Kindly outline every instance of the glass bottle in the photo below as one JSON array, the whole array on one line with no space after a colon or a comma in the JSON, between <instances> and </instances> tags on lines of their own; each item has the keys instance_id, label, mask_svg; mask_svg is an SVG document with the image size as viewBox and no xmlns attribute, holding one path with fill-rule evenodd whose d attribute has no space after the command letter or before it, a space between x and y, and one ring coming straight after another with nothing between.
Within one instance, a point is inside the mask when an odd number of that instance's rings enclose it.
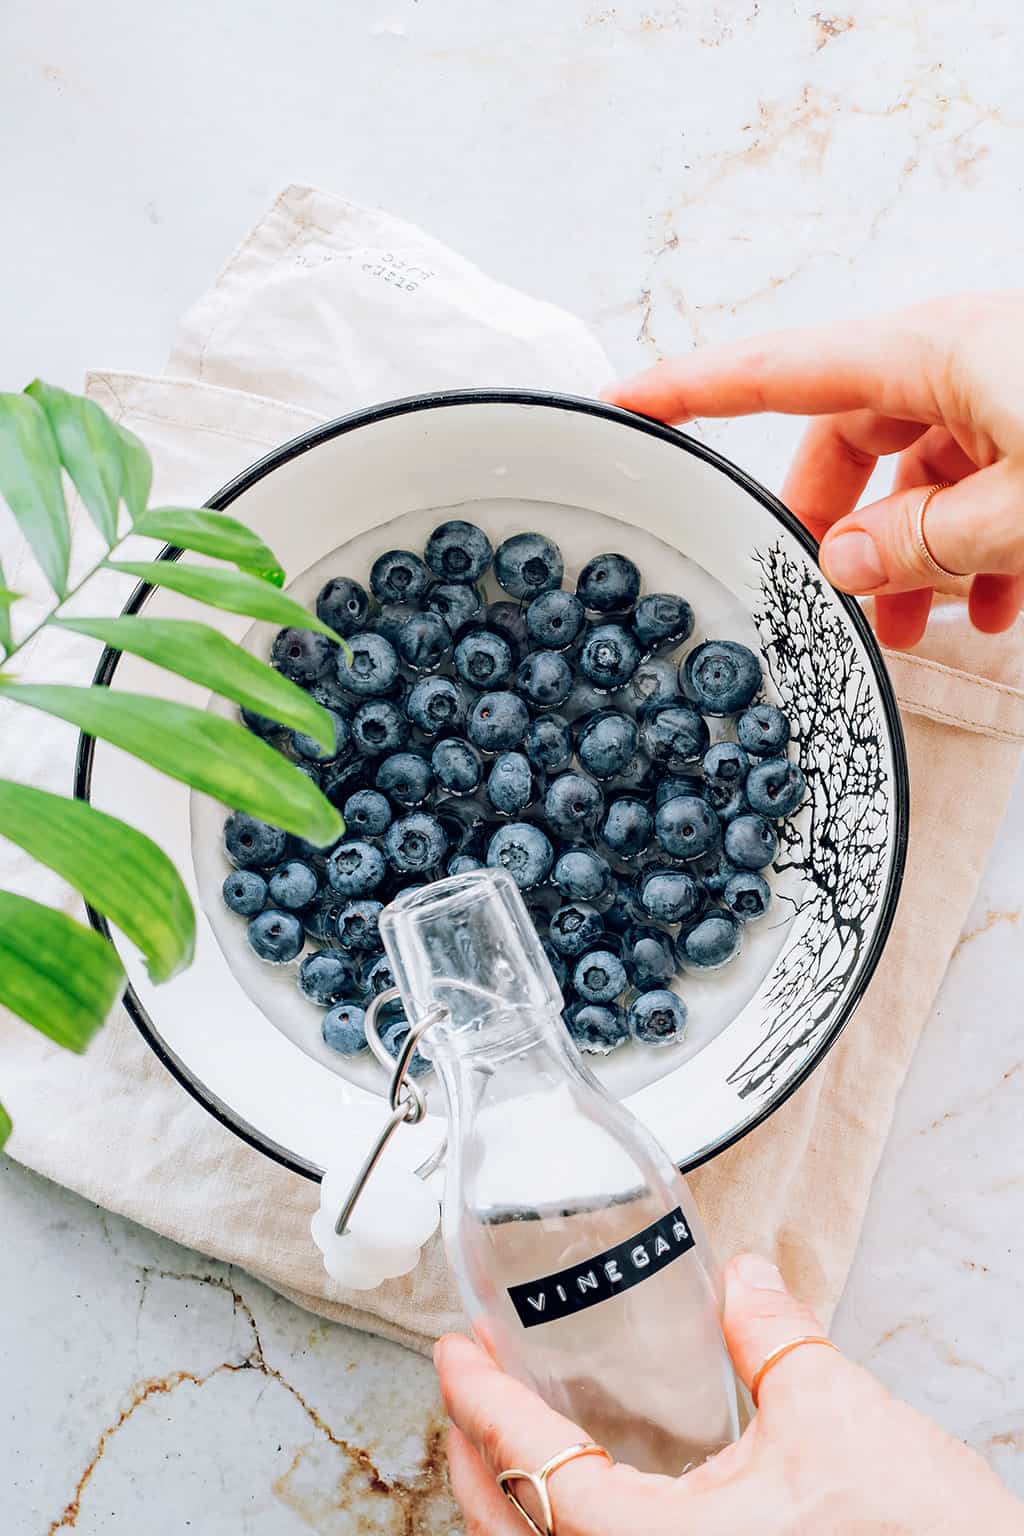
<instances>
[{"instance_id":1,"label":"glass bottle","mask_svg":"<svg viewBox=\"0 0 1024 1536\"><path fill-rule=\"evenodd\" d=\"M381 914L381 932L407 1014L414 1024L440 1003L448 1016L425 1033L419 1048L434 1061L447 1101L450 1133L442 1225L448 1261L474 1334L500 1366L529 1385L619 1459L646 1471L677 1475L732 1442L738 1434L736 1386L720 1328L720 1295L714 1265L687 1187L669 1157L637 1119L602 1088L585 1066L561 1019L563 998L520 894L507 872L481 869L403 895Z\"/></svg>"}]
</instances>

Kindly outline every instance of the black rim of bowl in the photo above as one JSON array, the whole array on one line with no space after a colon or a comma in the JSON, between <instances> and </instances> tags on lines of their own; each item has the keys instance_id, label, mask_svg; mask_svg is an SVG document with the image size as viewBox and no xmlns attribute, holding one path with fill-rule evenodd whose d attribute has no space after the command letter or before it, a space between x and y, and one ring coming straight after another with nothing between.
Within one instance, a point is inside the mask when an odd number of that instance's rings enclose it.
<instances>
[{"instance_id":1,"label":"black rim of bowl","mask_svg":"<svg viewBox=\"0 0 1024 1536\"><path fill-rule=\"evenodd\" d=\"M599 417L662 440L715 467L765 508L816 562L819 545L776 496L721 454L672 426L590 399L546 391L474 389L419 395L387 402L334 419L281 445L239 474L204 504L222 512L252 486L284 464L327 441L360 428L389 418L450 407L487 404L538 406ZM909 778L902 726L892 686L874 635L857 601L836 593L850 623L864 647L873 672L891 744L895 790L891 807L895 822L890 869L874 935L862 959L856 982L834 1021L800 1070L784 1081L746 1122L704 1147L680 1165L682 1172L690 1171L727 1149L769 1118L809 1077L826 1057L854 1013L877 966L893 922L904 873L908 832ZM248 1144L287 1168L316 1182L323 1171L267 1137L194 1077L184 1062L166 1045L130 983L124 993L124 1007L151 1048L176 1079L210 1113ZM90 799L95 740L83 734L78 740L74 788L76 798ZM103 651L94 676L93 684L109 687L121 655L108 647ZM142 582L121 611L125 614L138 613L155 589ZM111 940L106 918L89 906L88 913L92 927ZM176 561L183 551L167 546L158 558Z\"/></svg>"}]
</instances>

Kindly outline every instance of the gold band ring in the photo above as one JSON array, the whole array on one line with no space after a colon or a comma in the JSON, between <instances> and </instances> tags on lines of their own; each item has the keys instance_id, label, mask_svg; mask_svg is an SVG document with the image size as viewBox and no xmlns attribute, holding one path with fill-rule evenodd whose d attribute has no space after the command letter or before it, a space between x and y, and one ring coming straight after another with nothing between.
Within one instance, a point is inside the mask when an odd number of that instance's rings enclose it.
<instances>
[{"instance_id":1,"label":"gold band ring","mask_svg":"<svg viewBox=\"0 0 1024 1536\"><path fill-rule=\"evenodd\" d=\"M953 579L958 580L962 579L962 573L953 572L936 560L928 544L925 529L925 516L932 498L939 492L951 487L952 482L940 482L930 486L922 496L915 515L915 540L918 552L931 573L945 580Z\"/></svg>"},{"instance_id":2,"label":"gold band ring","mask_svg":"<svg viewBox=\"0 0 1024 1536\"><path fill-rule=\"evenodd\" d=\"M804 1345L820 1345L838 1352L838 1346L825 1336L801 1336L781 1345L770 1353L761 1364L752 1379L750 1391L755 1408L758 1407L759 1390L763 1379L770 1369L791 1352Z\"/></svg>"},{"instance_id":3,"label":"gold band ring","mask_svg":"<svg viewBox=\"0 0 1024 1536\"><path fill-rule=\"evenodd\" d=\"M598 1455L610 1463L614 1460L608 1451L595 1443L583 1443L570 1446L552 1457L535 1473L516 1468L506 1470L498 1474L496 1481L499 1487L536 1536L555 1536L555 1522L547 1482L554 1472L569 1462L582 1457ZM540 1505L544 1526L538 1525L516 1496L509 1484L518 1481L528 1482L532 1487Z\"/></svg>"}]
</instances>

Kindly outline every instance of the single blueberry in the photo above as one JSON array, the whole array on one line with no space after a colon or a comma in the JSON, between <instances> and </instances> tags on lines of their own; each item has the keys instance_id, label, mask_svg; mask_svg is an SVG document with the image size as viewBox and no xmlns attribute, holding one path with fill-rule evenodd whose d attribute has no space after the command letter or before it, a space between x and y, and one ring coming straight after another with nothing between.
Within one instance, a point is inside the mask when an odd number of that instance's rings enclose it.
<instances>
[{"instance_id":1,"label":"single blueberry","mask_svg":"<svg viewBox=\"0 0 1024 1536\"><path fill-rule=\"evenodd\" d=\"M529 890L546 880L552 866L554 855L550 840L539 827L525 822L512 822L498 828L491 839L487 849L486 860L488 867L506 869L521 890Z\"/></svg>"},{"instance_id":2,"label":"single blueberry","mask_svg":"<svg viewBox=\"0 0 1024 1536\"><path fill-rule=\"evenodd\" d=\"M526 611L525 618L526 630L531 640L539 646L556 651L564 650L573 645L581 633L585 623L585 610L578 597L559 588L542 594L532 600Z\"/></svg>"},{"instance_id":3,"label":"single blueberry","mask_svg":"<svg viewBox=\"0 0 1024 1536\"><path fill-rule=\"evenodd\" d=\"M449 877L477 871L485 867L481 860L467 854L456 854L448 860L446 867L446 873Z\"/></svg>"},{"instance_id":4,"label":"single blueberry","mask_svg":"<svg viewBox=\"0 0 1024 1536\"><path fill-rule=\"evenodd\" d=\"M390 961L386 955L382 954L366 970L364 976L364 984L368 995L375 996L394 987L395 983Z\"/></svg>"},{"instance_id":5,"label":"single blueberry","mask_svg":"<svg viewBox=\"0 0 1024 1536\"><path fill-rule=\"evenodd\" d=\"M610 801L600 831L601 839L611 854L622 861L637 857L650 843L654 823L650 809L644 801L634 797L622 796Z\"/></svg>"},{"instance_id":6,"label":"single blueberry","mask_svg":"<svg viewBox=\"0 0 1024 1536\"><path fill-rule=\"evenodd\" d=\"M607 861L592 849L584 847L566 849L560 854L555 863L552 873L553 880L561 896L567 901L584 901L600 905L611 894L613 887L613 876Z\"/></svg>"},{"instance_id":7,"label":"single blueberry","mask_svg":"<svg viewBox=\"0 0 1024 1536\"><path fill-rule=\"evenodd\" d=\"M549 926L549 941L558 953L565 957L574 958L579 956L601 939L604 932L604 921L597 908L590 903L579 901L563 903L552 915Z\"/></svg>"},{"instance_id":8,"label":"single blueberry","mask_svg":"<svg viewBox=\"0 0 1024 1536\"><path fill-rule=\"evenodd\" d=\"M775 705L767 702L751 705L740 717L736 725L738 741L753 756L773 756L784 753L791 736L791 723L787 714Z\"/></svg>"},{"instance_id":9,"label":"single blueberry","mask_svg":"<svg viewBox=\"0 0 1024 1536\"><path fill-rule=\"evenodd\" d=\"M674 976L676 967L670 936L663 930L649 926L636 925L628 928L624 935L623 961L630 984L641 991L668 986Z\"/></svg>"},{"instance_id":10,"label":"single blueberry","mask_svg":"<svg viewBox=\"0 0 1024 1536\"><path fill-rule=\"evenodd\" d=\"M581 773L570 771L556 777L550 783L544 799L544 814L549 824L557 835L571 841L581 841L593 834L604 809L604 797L598 783Z\"/></svg>"},{"instance_id":11,"label":"single blueberry","mask_svg":"<svg viewBox=\"0 0 1024 1536\"><path fill-rule=\"evenodd\" d=\"M338 941L338 920L347 900L329 888L321 891L312 904L300 914L306 934L320 945L335 945Z\"/></svg>"},{"instance_id":12,"label":"single blueberry","mask_svg":"<svg viewBox=\"0 0 1024 1536\"><path fill-rule=\"evenodd\" d=\"M516 687L535 708L551 708L560 705L568 698L573 686L573 673L568 661L561 653L549 650L536 650L526 656L516 671Z\"/></svg>"},{"instance_id":13,"label":"single blueberry","mask_svg":"<svg viewBox=\"0 0 1024 1536\"><path fill-rule=\"evenodd\" d=\"M364 631L352 636L349 641L350 655L339 652L337 660L337 678L350 693L364 699L385 696L392 690L399 676L399 661L394 646L381 634Z\"/></svg>"},{"instance_id":14,"label":"single blueberry","mask_svg":"<svg viewBox=\"0 0 1024 1536\"><path fill-rule=\"evenodd\" d=\"M331 888L339 894L348 898L358 898L372 895L384 880L386 871L385 859L380 850L365 841L354 840L341 842L331 853L326 862L326 875Z\"/></svg>"},{"instance_id":15,"label":"single blueberry","mask_svg":"<svg viewBox=\"0 0 1024 1536\"><path fill-rule=\"evenodd\" d=\"M534 720L528 728L523 743L523 749L531 762L536 768L552 774L561 772L569 766L572 756L573 745L571 732L565 719L559 714L547 713Z\"/></svg>"},{"instance_id":16,"label":"single blueberry","mask_svg":"<svg viewBox=\"0 0 1024 1536\"><path fill-rule=\"evenodd\" d=\"M309 954L302 961L298 975L298 986L303 995L310 1001L322 1007L331 1007L343 998L356 995L360 988L358 972L352 960L337 949L328 949Z\"/></svg>"},{"instance_id":17,"label":"single blueberry","mask_svg":"<svg viewBox=\"0 0 1024 1536\"><path fill-rule=\"evenodd\" d=\"M619 624L609 623L590 627L586 632L579 658L579 668L584 677L599 689L614 690L628 685L640 661L639 647L631 632Z\"/></svg>"},{"instance_id":18,"label":"single blueberry","mask_svg":"<svg viewBox=\"0 0 1024 1536\"><path fill-rule=\"evenodd\" d=\"M509 646L515 663L522 658L529 646L529 637L522 605L508 600L499 600L490 604L487 610L486 626L504 638Z\"/></svg>"},{"instance_id":19,"label":"single blueberry","mask_svg":"<svg viewBox=\"0 0 1024 1536\"><path fill-rule=\"evenodd\" d=\"M750 766L749 758L743 747L731 741L720 741L711 746L704 755L702 765L705 781L727 791L726 798L739 786L743 784Z\"/></svg>"},{"instance_id":20,"label":"single blueberry","mask_svg":"<svg viewBox=\"0 0 1024 1536\"><path fill-rule=\"evenodd\" d=\"M524 738L530 722L529 711L523 700L510 691L486 692L478 698L469 716L467 731L470 741L483 752L493 753L518 747Z\"/></svg>"},{"instance_id":21,"label":"single blueberry","mask_svg":"<svg viewBox=\"0 0 1024 1536\"><path fill-rule=\"evenodd\" d=\"M585 718L597 711L606 709L609 703L607 690L598 688L586 678L578 676L571 692L562 709L564 717L575 722Z\"/></svg>"},{"instance_id":22,"label":"single blueberry","mask_svg":"<svg viewBox=\"0 0 1024 1536\"><path fill-rule=\"evenodd\" d=\"M479 787L483 778L483 764L480 754L474 746L460 738L446 738L434 747L431 757L431 767L440 787L451 794L461 795L474 793Z\"/></svg>"},{"instance_id":23,"label":"single blueberry","mask_svg":"<svg viewBox=\"0 0 1024 1536\"><path fill-rule=\"evenodd\" d=\"M582 767L598 779L609 779L625 772L635 758L639 741L639 727L631 717L618 711L604 710L589 717L580 731L577 740L577 754Z\"/></svg>"},{"instance_id":24,"label":"single blueberry","mask_svg":"<svg viewBox=\"0 0 1024 1536\"><path fill-rule=\"evenodd\" d=\"M346 827L363 838L379 837L385 833L393 818L391 807L385 796L377 790L365 789L351 794L344 803L342 813Z\"/></svg>"},{"instance_id":25,"label":"single blueberry","mask_svg":"<svg viewBox=\"0 0 1024 1536\"><path fill-rule=\"evenodd\" d=\"M741 937L741 926L731 912L713 910L705 915L697 924L681 934L676 946L676 954L679 964L696 970L711 970L720 968L730 962L739 950Z\"/></svg>"},{"instance_id":26,"label":"single blueberry","mask_svg":"<svg viewBox=\"0 0 1024 1536\"><path fill-rule=\"evenodd\" d=\"M488 775L486 786L486 797L494 811L504 816L514 816L526 809L533 801L535 794L534 774L528 758L520 752L506 751L496 757Z\"/></svg>"},{"instance_id":27,"label":"single blueberry","mask_svg":"<svg viewBox=\"0 0 1024 1536\"><path fill-rule=\"evenodd\" d=\"M464 724L468 702L462 687L448 677L428 677L417 681L412 688L405 705L406 713L411 722L427 735L432 737L443 731L459 730Z\"/></svg>"},{"instance_id":28,"label":"single blueberry","mask_svg":"<svg viewBox=\"0 0 1024 1536\"><path fill-rule=\"evenodd\" d=\"M702 798L691 796L677 796L666 801L657 811L655 821L655 835L660 846L669 857L688 861L716 850L721 842L721 827L714 809Z\"/></svg>"},{"instance_id":29,"label":"single blueberry","mask_svg":"<svg viewBox=\"0 0 1024 1536\"><path fill-rule=\"evenodd\" d=\"M365 1011L355 1003L344 1001L338 1003L324 1015L321 1025L322 1038L327 1046L342 1055L354 1056L368 1049L365 1031Z\"/></svg>"},{"instance_id":30,"label":"single blueberry","mask_svg":"<svg viewBox=\"0 0 1024 1536\"><path fill-rule=\"evenodd\" d=\"M452 647L452 635L447 623L438 613L428 611L411 616L399 631L395 647L404 663L414 671L426 672L435 670L450 652Z\"/></svg>"},{"instance_id":31,"label":"single blueberry","mask_svg":"<svg viewBox=\"0 0 1024 1536\"><path fill-rule=\"evenodd\" d=\"M572 974L573 984L581 1000L588 1003L609 1004L626 989L628 982L626 970L620 958L609 949L594 949L588 951L576 964Z\"/></svg>"},{"instance_id":32,"label":"single blueberry","mask_svg":"<svg viewBox=\"0 0 1024 1536\"><path fill-rule=\"evenodd\" d=\"M401 1004L397 1000L383 1007L378 1016L378 1030L381 1041L391 1057L397 1061L410 1032L410 1027ZM432 1071L432 1064L417 1049L413 1053L407 1068L408 1074L415 1078L422 1076Z\"/></svg>"},{"instance_id":33,"label":"single blueberry","mask_svg":"<svg viewBox=\"0 0 1024 1536\"><path fill-rule=\"evenodd\" d=\"M742 923L755 921L766 913L771 905L772 895L771 889L764 877L755 871L743 871L732 875L726 882L724 888L724 902L729 911Z\"/></svg>"},{"instance_id":34,"label":"single blueberry","mask_svg":"<svg viewBox=\"0 0 1024 1536\"><path fill-rule=\"evenodd\" d=\"M419 604L410 602L385 603L366 628L386 640L392 647L396 647L399 634L409 619L420 612Z\"/></svg>"},{"instance_id":35,"label":"single blueberry","mask_svg":"<svg viewBox=\"0 0 1024 1536\"><path fill-rule=\"evenodd\" d=\"M251 917L260 912L266 900L268 889L266 880L253 870L238 869L227 876L223 882L222 893L224 903L230 910L239 915Z\"/></svg>"},{"instance_id":36,"label":"single blueberry","mask_svg":"<svg viewBox=\"0 0 1024 1536\"><path fill-rule=\"evenodd\" d=\"M655 792L655 804L659 809L668 801L679 796L703 796L705 792L705 783L699 774L682 773L677 775L670 775L660 779Z\"/></svg>"},{"instance_id":37,"label":"single blueberry","mask_svg":"<svg viewBox=\"0 0 1024 1536\"><path fill-rule=\"evenodd\" d=\"M792 814L802 802L806 793L806 780L799 766L783 757L775 757L756 764L748 774L745 787L747 799L752 810L760 815L778 818Z\"/></svg>"},{"instance_id":38,"label":"single blueberry","mask_svg":"<svg viewBox=\"0 0 1024 1536\"><path fill-rule=\"evenodd\" d=\"M454 519L437 526L429 536L424 551L424 559L432 571L443 581L453 583L472 583L482 578L489 568L493 557L491 541L483 530L468 521Z\"/></svg>"},{"instance_id":39,"label":"single blueberry","mask_svg":"<svg viewBox=\"0 0 1024 1536\"><path fill-rule=\"evenodd\" d=\"M417 752L403 751L384 758L378 768L375 781L378 790L400 806L409 809L422 805L428 797L434 779L429 762Z\"/></svg>"},{"instance_id":40,"label":"single blueberry","mask_svg":"<svg viewBox=\"0 0 1024 1536\"><path fill-rule=\"evenodd\" d=\"M569 1033L579 1050L591 1054L607 1054L628 1041L629 1029L625 1012L621 1007L579 1002L571 1005L564 1010L563 1017Z\"/></svg>"},{"instance_id":41,"label":"single blueberry","mask_svg":"<svg viewBox=\"0 0 1024 1536\"><path fill-rule=\"evenodd\" d=\"M427 609L442 618L454 635L469 624L483 624L485 606L483 597L479 589L470 584L438 583L431 588L427 598Z\"/></svg>"},{"instance_id":42,"label":"single blueberry","mask_svg":"<svg viewBox=\"0 0 1024 1536\"><path fill-rule=\"evenodd\" d=\"M587 609L601 613L621 613L633 607L639 594L641 581L640 571L634 563L622 554L606 553L597 556L590 560L580 573L577 582L577 595Z\"/></svg>"},{"instance_id":43,"label":"single blueberry","mask_svg":"<svg viewBox=\"0 0 1024 1536\"><path fill-rule=\"evenodd\" d=\"M346 577L339 577L329 580L320 590L316 602L317 617L341 635L346 637L364 627L369 613L370 603L368 594L359 583Z\"/></svg>"},{"instance_id":44,"label":"single blueberry","mask_svg":"<svg viewBox=\"0 0 1024 1536\"><path fill-rule=\"evenodd\" d=\"M658 922L679 923L700 911L704 903L703 889L698 881L687 872L654 867L643 872L638 883L637 900L644 913Z\"/></svg>"},{"instance_id":45,"label":"single blueberry","mask_svg":"<svg viewBox=\"0 0 1024 1536\"><path fill-rule=\"evenodd\" d=\"M425 873L441 863L448 850L448 840L443 827L435 815L422 812L414 812L393 822L385 836L384 848L389 864L400 873Z\"/></svg>"},{"instance_id":46,"label":"single blueberry","mask_svg":"<svg viewBox=\"0 0 1024 1536\"><path fill-rule=\"evenodd\" d=\"M678 667L676 663L660 658L650 658L640 662L624 691L625 701L635 710L645 712L683 702L678 686Z\"/></svg>"},{"instance_id":47,"label":"single blueberry","mask_svg":"<svg viewBox=\"0 0 1024 1536\"><path fill-rule=\"evenodd\" d=\"M356 749L366 756L383 755L399 751L408 740L410 728L407 720L397 704L389 700L371 699L360 706L352 721L352 737Z\"/></svg>"},{"instance_id":48,"label":"single blueberry","mask_svg":"<svg viewBox=\"0 0 1024 1536\"><path fill-rule=\"evenodd\" d=\"M564 563L560 550L550 539L536 532L515 535L505 540L496 551L494 559L494 573L499 585L514 598L533 597L541 593L561 586L564 570Z\"/></svg>"},{"instance_id":49,"label":"single blueberry","mask_svg":"<svg viewBox=\"0 0 1024 1536\"><path fill-rule=\"evenodd\" d=\"M491 629L473 629L461 638L455 647L453 660L455 669L461 679L473 687L492 689L508 681L513 671L513 652L506 638Z\"/></svg>"},{"instance_id":50,"label":"single blueberry","mask_svg":"<svg viewBox=\"0 0 1024 1536\"><path fill-rule=\"evenodd\" d=\"M304 927L296 914L269 908L253 918L248 925L248 942L255 954L261 959L271 963L284 964L294 960L304 947Z\"/></svg>"},{"instance_id":51,"label":"single blueberry","mask_svg":"<svg viewBox=\"0 0 1024 1536\"><path fill-rule=\"evenodd\" d=\"M278 722L245 708L241 708L240 715L243 724L251 733L263 739L269 740L278 735L285 728Z\"/></svg>"},{"instance_id":52,"label":"single blueberry","mask_svg":"<svg viewBox=\"0 0 1024 1536\"><path fill-rule=\"evenodd\" d=\"M379 900L362 899L346 903L339 915L337 925L338 943L348 952L359 955L380 953L379 917L383 907Z\"/></svg>"},{"instance_id":53,"label":"single blueberry","mask_svg":"<svg viewBox=\"0 0 1024 1536\"><path fill-rule=\"evenodd\" d=\"M316 873L310 865L300 860L290 860L277 868L271 876L268 885L270 900L275 907L291 911L301 911L312 903L319 891L319 881Z\"/></svg>"},{"instance_id":54,"label":"single blueberry","mask_svg":"<svg viewBox=\"0 0 1024 1536\"><path fill-rule=\"evenodd\" d=\"M687 765L700 759L708 745L709 734L706 722L695 710L684 705L677 705L657 709L644 719L641 729L641 737L645 750L653 760L673 773L685 770Z\"/></svg>"},{"instance_id":55,"label":"single blueberry","mask_svg":"<svg viewBox=\"0 0 1024 1536\"><path fill-rule=\"evenodd\" d=\"M294 750L300 757L314 762L329 763L347 759L352 750L352 738L350 722L346 716L329 710L334 736L332 748L324 748L316 738L309 734L292 732L291 741Z\"/></svg>"},{"instance_id":56,"label":"single blueberry","mask_svg":"<svg viewBox=\"0 0 1024 1536\"><path fill-rule=\"evenodd\" d=\"M633 619L633 628L643 649L649 652L670 648L688 639L692 633L694 625L694 614L691 606L685 599L672 594L659 593L645 595L637 603Z\"/></svg>"},{"instance_id":57,"label":"single blueberry","mask_svg":"<svg viewBox=\"0 0 1024 1536\"><path fill-rule=\"evenodd\" d=\"M370 573L370 588L380 602L416 602L424 596L430 584L431 578L429 570L420 558L411 551L399 549L386 552L374 560Z\"/></svg>"},{"instance_id":58,"label":"single blueberry","mask_svg":"<svg viewBox=\"0 0 1024 1536\"><path fill-rule=\"evenodd\" d=\"M552 945L547 937L541 939L541 946L550 964L557 983L560 989L565 989L568 978L568 970L565 960Z\"/></svg>"},{"instance_id":59,"label":"single blueberry","mask_svg":"<svg viewBox=\"0 0 1024 1536\"><path fill-rule=\"evenodd\" d=\"M725 853L732 863L744 869L760 870L771 864L778 850L778 835L771 823L758 814L742 814L729 823L725 830L724 841Z\"/></svg>"},{"instance_id":60,"label":"single blueberry","mask_svg":"<svg viewBox=\"0 0 1024 1536\"><path fill-rule=\"evenodd\" d=\"M696 647L689 654L680 668L680 684L682 691L706 713L717 715L737 714L746 709L761 686L762 672L760 661L750 649L740 643L731 641L710 641Z\"/></svg>"},{"instance_id":61,"label":"single blueberry","mask_svg":"<svg viewBox=\"0 0 1024 1536\"><path fill-rule=\"evenodd\" d=\"M336 642L317 632L295 628L285 628L278 632L273 642L271 653L271 665L292 681L302 684L310 683L324 675L333 664L337 655L339 661L343 654Z\"/></svg>"},{"instance_id":62,"label":"single blueberry","mask_svg":"<svg viewBox=\"0 0 1024 1536\"><path fill-rule=\"evenodd\" d=\"M628 1021L631 1034L638 1042L657 1046L673 1044L684 1037L687 1019L687 1009L681 998L667 989L655 989L640 994L632 1003L628 1012Z\"/></svg>"},{"instance_id":63,"label":"single blueberry","mask_svg":"<svg viewBox=\"0 0 1024 1536\"><path fill-rule=\"evenodd\" d=\"M283 857L287 843L287 836L285 832L242 812L234 812L225 821L223 832L225 850L232 864L240 868L266 867L276 865Z\"/></svg>"}]
</instances>

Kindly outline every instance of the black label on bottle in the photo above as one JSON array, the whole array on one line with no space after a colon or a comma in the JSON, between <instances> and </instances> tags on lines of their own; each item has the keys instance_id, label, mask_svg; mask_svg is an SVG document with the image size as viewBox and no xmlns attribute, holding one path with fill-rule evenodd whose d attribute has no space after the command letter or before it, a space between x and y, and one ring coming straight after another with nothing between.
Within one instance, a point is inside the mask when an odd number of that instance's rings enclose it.
<instances>
[{"instance_id":1,"label":"black label on bottle","mask_svg":"<svg viewBox=\"0 0 1024 1536\"><path fill-rule=\"evenodd\" d=\"M695 1239L678 1207L627 1240L571 1267L535 1280L510 1287L508 1293L523 1326L528 1328L570 1316L606 1301L616 1294L630 1289L656 1274L694 1246Z\"/></svg>"}]
</instances>

